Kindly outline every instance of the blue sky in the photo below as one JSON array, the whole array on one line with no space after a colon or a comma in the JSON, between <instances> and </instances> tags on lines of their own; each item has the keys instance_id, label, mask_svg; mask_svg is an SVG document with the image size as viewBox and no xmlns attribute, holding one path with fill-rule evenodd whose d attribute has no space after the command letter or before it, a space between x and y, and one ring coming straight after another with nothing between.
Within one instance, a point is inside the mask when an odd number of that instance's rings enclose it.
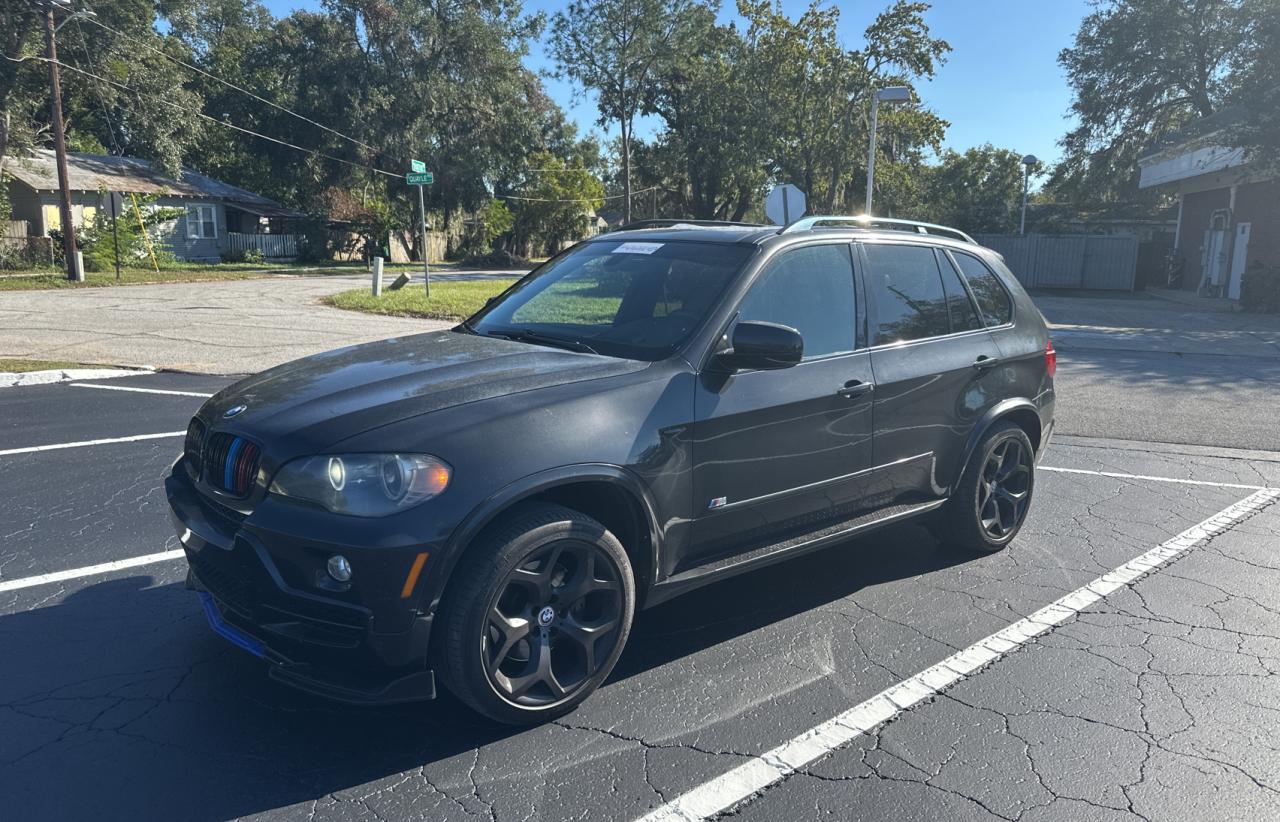
<instances>
[{"instance_id":1,"label":"blue sky","mask_svg":"<svg viewBox=\"0 0 1280 822\"><path fill-rule=\"evenodd\" d=\"M1060 50L1070 44L1078 25L1088 11L1088 0L936 0L926 17L934 35L946 39L954 49L933 80L919 86L924 103L951 123L944 145L959 150L989 142L1052 162L1061 156L1057 141L1071 124L1066 116L1071 94L1056 59ZM846 46L858 46L862 41L862 32L890 0L858 0L837 3L841 10L841 30ZM596 113L592 100L573 102L570 86L545 79L549 93L585 131L594 127ZM268 8L279 17L299 8L318 9L320 0L264 0ZM526 10L553 12L563 5L547 0L526 0ZM547 60L536 44L527 62L533 69L547 68ZM807 5L806 0L784 0L784 8L795 18ZM723 0L721 17L727 20L733 16L733 0Z\"/></svg>"}]
</instances>

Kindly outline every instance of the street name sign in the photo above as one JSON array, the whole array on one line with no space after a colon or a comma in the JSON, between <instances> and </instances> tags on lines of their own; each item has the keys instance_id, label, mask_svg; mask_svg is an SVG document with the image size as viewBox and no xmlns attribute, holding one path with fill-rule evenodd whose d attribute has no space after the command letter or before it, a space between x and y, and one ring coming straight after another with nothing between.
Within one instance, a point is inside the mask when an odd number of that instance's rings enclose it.
<instances>
[{"instance_id":1,"label":"street name sign","mask_svg":"<svg viewBox=\"0 0 1280 822\"><path fill-rule=\"evenodd\" d=\"M429 185L433 183L434 177L432 172L421 172L419 173L410 173L406 174L406 182L410 185Z\"/></svg>"},{"instance_id":2,"label":"street name sign","mask_svg":"<svg viewBox=\"0 0 1280 822\"><path fill-rule=\"evenodd\" d=\"M411 171L417 173L422 173L426 171L426 166L424 162L416 159L411 161Z\"/></svg>"}]
</instances>

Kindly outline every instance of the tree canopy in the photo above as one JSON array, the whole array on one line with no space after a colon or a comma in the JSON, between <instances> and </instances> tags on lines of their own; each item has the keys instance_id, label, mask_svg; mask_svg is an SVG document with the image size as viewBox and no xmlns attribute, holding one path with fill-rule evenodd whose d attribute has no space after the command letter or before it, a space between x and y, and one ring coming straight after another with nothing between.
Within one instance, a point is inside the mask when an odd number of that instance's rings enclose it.
<instances>
[{"instance_id":1,"label":"tree canopy","mask_svg":"<svg viewBox=\"0 0 1280 822\"><path fill-rule=\"evenodd\" d=\"M1259 26L1272 26L1280 8L1275 0L1103 0L1083 21L1073 44L1059 56L1075 95L1071 111L1080 123L1063 138L1064 157L1047 184L1061 197L1081 204L1135 197L1139 157L1158 139L1195 119L1216 113L1236 96L1248 67L1268 60L1264 48L1259 50Z\"/></svg>"}]
</instances>

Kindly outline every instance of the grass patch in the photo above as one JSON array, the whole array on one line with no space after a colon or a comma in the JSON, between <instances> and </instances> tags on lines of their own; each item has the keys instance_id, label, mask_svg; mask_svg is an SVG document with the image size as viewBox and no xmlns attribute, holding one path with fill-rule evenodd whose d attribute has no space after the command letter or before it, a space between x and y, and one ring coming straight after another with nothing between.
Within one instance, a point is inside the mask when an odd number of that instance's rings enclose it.
<instances>
[{"instance_id":1,"label":"grass patch","mask_svg":"<svg viewBox=\"0 0 1280 822\"><path fill-rule=\"evenodd\" d=\"M22 373L47 370L62 370L83 367L80 363L61 361L50 361L8 358L0 358L0 373Z\"/></svg>"},{"instance_id":2,"label":"grass patch","mask_svg":"<svg viewBox=\"0 0 1280 822\"><path fill-rule=\"evenodd\" d=\"M364 274L369 270L362 261L346 261L319 264L288 262L246 263L189 263L181 261L167 265L158 272L148 267L123 267L120 278L116 279L114 268L98 272L86 272L86 282L79 283L68 280L64 271L51 269L33 270L14 270L0 269L0 291L38 290L126 285L200 282L249 279L273 274L287 274L296 269L298 274L307 276ZM388 274L421 272L421 263L402 264L387 264L383 269ZM432 263L432 269L455 270L455 264Z\"/></svg>"},{"instance_id":3,"label":"grass patch","mask_svg":"<svg viewBox=\"0 0 1280 822\"><path fill-rule=\"evenodd\" d=\"M253 270L204 266L188 268L163 269L158 273L150 269L123 269L118 282L114 272L86 272L84 283L72 282L61 272L30 273L26 272L0 272L0 291L43 290L69 288L102 287L133 284L191 282L246 279L256 276Z\"/></svg>"},{"instance_id":4,"label":"grass patch","mask_svg":"<svg viewBox=\"0 0 1280 822\"><path fill-rule=\"evenodd\" d=\"M367 288L349 290L321 298L323 303L339 308L383 315L449 320L462 320L481 309L487 300L506 289L515 279L456 281L444 280L432 282L430 299L426 296L420 279L397 291L384 291L381 296L374 297Z\"/></svg>"}]
</instances>

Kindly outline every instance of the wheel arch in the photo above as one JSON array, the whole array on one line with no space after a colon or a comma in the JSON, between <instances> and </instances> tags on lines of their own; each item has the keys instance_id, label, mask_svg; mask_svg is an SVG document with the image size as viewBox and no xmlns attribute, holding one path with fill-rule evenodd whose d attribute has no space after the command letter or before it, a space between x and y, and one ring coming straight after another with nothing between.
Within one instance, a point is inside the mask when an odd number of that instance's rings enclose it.
<instances>
[{"instance_id":1,"label":"wheel arch","mask_svg":"<svg viewBox=\"0 0 1280 822\"><path fill-rule=\"evenodd\" d=\"M662 540L654 500L641 480L625 468L609 464L579 464L543 471L508 484L475 507L454 530L446 544L445 565L441 572L442 582L434 592L428 609L431 613L437 609L453 571L469 544L507 512L520 503L542 500L577 510L598 520L619 538L631 559L636 582L637 607L642 605L655 580Z\"/></svg>"},{"instance_id":2,"label":"wheel arch","mask_svg":"<svg viewBox=\"0 0 1280 822\"><path fill-rule=\"evenodd\" d=\"M964 453L957 472L950 485L950 492L954 492L955 488L978 445L992 426L1000 422L1008 421L1016 424L1025 431L1033 446L1033 452L1038 452L1042 443L1043 425L1037 406L1026 398L1011 398L996 404L985 413L971 431L966 441Z\"/></svg>"}]
</instances>

